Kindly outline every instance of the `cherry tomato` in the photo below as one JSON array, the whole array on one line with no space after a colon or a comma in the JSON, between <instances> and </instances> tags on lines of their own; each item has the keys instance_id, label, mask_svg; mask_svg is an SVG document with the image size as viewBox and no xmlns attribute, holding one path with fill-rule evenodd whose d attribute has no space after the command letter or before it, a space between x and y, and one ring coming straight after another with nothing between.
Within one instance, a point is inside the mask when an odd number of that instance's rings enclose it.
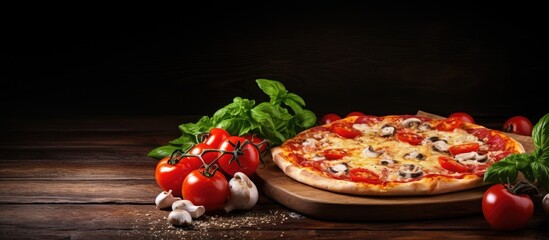
<instances>
[{"instance_id":1,"label":"cherry tomato","mask_svg":"<svg viewBox=\"0 0 549 240\"><path fill-rule=\"evenodd\" d=\"M470 114L463 112L455 112L451 114L447 117L449 118L453 117L461 119L463 122L474 123L475 123L474 119L473 118Z\"/></svg>"},{"instance_id":2,"label":"cherry tomato","mask_svg":"<svg viewBox=\"0 0 549 240\"><path fill-rule=\"evenodd\" d=\"M218 152L214 151L206 151L203 155L204 150L213 150L218 149L206 143L198 143L189 150L187 154L200 155L204 161L205 164L209 164L213 162L216 158L218 156ZM202 161L197 157L185 157L183 161L189 161L193 162L193 165L198 165L196 169L203 165Z\"/></svg>"},{"instance_id":3,"label":"cherry tomato","mask_svg":"<svg viewBox=\"0 0 549 240\"><path fill-rule=\"evenodd\" d=\"M323 153L324 157L329 160L335 160L340 159L347 155L348 154L345 150L341 149L327 149L323 151Z\"/></svg>"},{"instance_id":4,"label":"cherry tomato","mask_svg":"<svg viewBox=\"0 0 549 240\"><path fill-rule=\"evenodd\" d=\"M185 177L192 171L196 169L190 162L179 161L178 163L172 165L168 161L171 156L166 156L158 162L156 167L155 174L155 178L158 185L163 191L167 191L172 190L172 195L176 197L181 197L181 189L182 183Z\"/></svg>"},{"instance_id":5,"label":"cherry tomato","mask_svg":"<svg viewBox=\"0 0 549 240\"><path fill-rule=\"evenodd\" d=\"M471 152L475 152L479 150L480 146L478 143L474 143L474 142L472 143L468 143L450 146L448 150L451 154L455 155L463 153Z\"/></svg>"},{"instance_id":6,"label":"cherry tomato","mask_svg":"<svg viewBox=\"0 0 549 240\"><path fill-rule=\"evenodd\" d=\"M503 131L511 133L514 133L527 136L531 136L533 128L531 121L527 118L523 116L514 116L506 120L506 121L503 126Z\"/></svg>"},{"instance_id":7,"label":"cherry tomato","mask_svg":"<svg viewBox=\"0 0 549 240\"><path fill-rule=\"evenodd\" d=\"M208 136L204 142L214 148L218 148L222 142L226 139L231 136L227 131L221 128L212 128L209 133Z\"/></svg>"},{"instance_id":8,"label":"cherry tomato","mask_svg":"<svg viewBox=\"0 0 549 240\"><path fill-rule=\"evenodd\" d=\"M363 168L354 168L349 171L349 176L351 180L356 182L375 183L379 183L380 181L379 175L367 169Z\"/></svg>"},{"instance_id":9,"label":"cherry tomato","mask_svg":"<svg viewBox=\"0 0 549 240\"><path fill-rule=\"evenodd\" d=\"M358 111L354 111L349 113L345 116L347 117L354 116L365 116L367 115L363 113Z\"/></svg>"},{"instance_id":10,"label":"cherry tomato","mask_svg":"<svg viewBox=\"0 0 549 240\"><path fill-rule=\"evenodd\" d=\"M407 132L399 132L396 134L396 138L401 141L409 143L413 145L418 145L422 143L423 137L420 136L416 134Z\"/></svg>"},{"instance_id":11,"label":"cherry tomato","mask_svg":"<svg viewBox=\"0 0 549 240\"><path fill-rule=\"evenodd\" d=\"M487 222L496 229L503 230L517 230L525 227L532 216L533 215L534 205L530 197L526 194L521 194L517 195L512 193L502 184L496 184L487 189L483 196L482 203L482 211Z\"/></svg>"},{"instance_id":12,"label":"cherry tomato","mask_svg":"<svg viewBox=\"0 0 549 240\"><path fill-rule=\"evenodd\" d=\"M438 130L443 131L452 131L456 128L461 126L463 122L461 119L457 118L448 118L443 120L436 126L437 131Z\"/></svg>"},{"instance_id":13,"label":"cherry tomato","mask_svg":"<svg viewBox=\"0 0 549 240\"><path fill-rule=\"evenodd\" d=\"M266 142L261 138L254 134L245 134L241 136L241 137L245 138L256 145L257 146L258 146L260 152L263 153L267 148L269 144Z\"/></svg>"},{"instance_id":14,"label":"cherry tomato","mask_svg":"<svg viewBox=\"0 0 549 240\"><path fill-rule=\"evenodd\" d=\"M224 141L221 145L219 149L224 151L233 152L238 151L236 160L235 155L231 153L219 153L220 156L218 160L218 163L222 171L229 176L233 176L237 172L241 172L249 176L250 176L255 172L258 167L260 163L260 157L258 149L247 141L247 139L242 137L236 136L231 136Z\"/></svg>"},{"instance_id":15,"label":"cherry tomato","mask_svg":"<svg viewBox=\"0 0 549 240\"><path fill-rule=\"evenodd\" d=\"M360 135L361 135L361 131L358 130L353 128L350 124L340 123L336 123L332 125L332 131L341 136L347 138L354 138Z\"/></svg>"},{"instance_id":16,"label":"cherry tomato","mask_svg":"<svg viewBox=\"0 0 549 240\"><path fill-rule=\"evenodd\" d=\"M215 170L213 174L204 173L202 169L200 170L195 170L189 173L182 183L181 191L184 199L191 201L196 206L202 205L208 211L219 209L221 208L227 199L229 194L229 185L227 180L221 172Z\"/></svg>"},{"instance_id":17,"label":"cherry tomato","mask_svg":"<svg viewBox=\"0 0 549 240\"><path fill-rule=\"evenodd\" d=\"M320 123L321 125L330 123L335 121L341 119L341 116L338 115L334 113L327 113L321 118Z\"/></svg>"},{"instance_id":18,"label":"cherry tomato","mask_svg":"<svg viewBox=\"0 0 549 240\"><path fill-rule=\"evenodd\" d=\"M445 156L439 156L438 161L442 168L446 169L446 170L454 172L458 172L460 173L469 171L469 168L466 166L457 162L453 158Z\"/></svg>"}]
</instances>

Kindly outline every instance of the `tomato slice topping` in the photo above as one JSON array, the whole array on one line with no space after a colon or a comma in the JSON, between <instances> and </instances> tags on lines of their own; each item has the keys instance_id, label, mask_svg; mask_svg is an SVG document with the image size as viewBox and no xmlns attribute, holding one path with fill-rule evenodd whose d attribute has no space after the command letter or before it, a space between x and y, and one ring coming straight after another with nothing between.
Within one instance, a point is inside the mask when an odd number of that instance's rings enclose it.
<instances>
[{"instance_id":1,"label":"tomato slice topping","mask_svg":"<svg viewBox=\"0 0 549 240\"><path fill-rule=\"evenodd\" d=\"M448 151L452 154L455 155L463 153L471 152L475 152L479 150L480 146L478 143L466 143L464 144L456 145L449 147Z\"/></svg>"},{"instance_id":2,"label":"tomato slice topping","mask_svg":"<svg viewBox=\"0 0 549 240\"><path fill-rule=\"evenodd\" d=\"M463 122L461 119L455 117L451 117L441 121L436 127L437 130L444 131L452 131L457 128L461 126Z\"/></svg>"},{"instance_id":3,"label":"tomato slice topping","mask_svg":"<svg viewBox=\"0 0 549 240\"><path fill-rule=\"evenodd\" d=\"M452 158L451 157L443 156L439 156L438 160L441 167L449 171L455 172L459 172L460 173L469 171L469 167L468 169L466 166L459 163Z\"/></svg>"},{"instance_id":4,"label":"tomato slice topping","mask_svg":"<svg viewBox=\"0 0 549 240\"><path fill-rule=\"evenodd\" d=\"M379 183L381 182L379 177L380 176L375 173L367 169L363 168L354 168L349 171L349 176L351 180L356 182L375 183Z\"/></svg>"},{"instance_id":5,"label":"tomato slice topping","mask_svg":"<svg viewBox=\"0 0 549 240\"><path fill-rule=\"evenodd\" d=\"M396 135L397 139L401 141L409 143L413 145L420 145L423 139L421 136L413 133L407 132L398 132Z\"/></svg>"},{"instance_id":6,"label":"tomato slice topping","mask_svg":"<svg viewBox=\"0 0 549 240\"><path fill-rule=\"evenodd\" d=\"M347 153L345 150L341 149L328 149L323 151L323 155L324 155L326 159L331 160L335 160L340 159L347 155Z\"/></svg>"},{"instance_id":7,"label":"tomato slice topping","mask_svg":"<svg viewBox=\"0 0 549 240\"><path fill-rule=\"evenodd\" d=\"M341 136L347 138L354 138L362 134L361 133L359 130L352 128L353 127L349 124L340 123L336 123L332 125L332 131Z\"/></svg>"}]
</instances>

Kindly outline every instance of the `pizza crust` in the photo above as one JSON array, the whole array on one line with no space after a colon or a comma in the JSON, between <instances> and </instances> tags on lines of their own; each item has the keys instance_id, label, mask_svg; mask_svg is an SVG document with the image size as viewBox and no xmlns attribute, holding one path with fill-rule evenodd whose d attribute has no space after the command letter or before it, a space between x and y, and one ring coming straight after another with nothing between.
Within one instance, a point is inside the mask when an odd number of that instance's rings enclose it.
<instances>
[{"instance_id":1,"label":"pizza crust","mask_svg":"<svg viewBox=\"0 0 549 240\"><path fill-rule=\"evenodd\" d=\"M423 178L419 180L405 183L401 183L389 185L380 185L361 183L335 179L329 177L325 177L314 173L308 169L295 165L284 157L283 149L279 147L272 148L272 158L274 163L288 176L299 182L318 188L339 193L343 193L357 195L384 196L402 196L425 195L434 195L471 189L482 185L482 178L475 175L468 176L465 178L459 179L440 176L433 178Z\"/></svg>"}]
</instances>

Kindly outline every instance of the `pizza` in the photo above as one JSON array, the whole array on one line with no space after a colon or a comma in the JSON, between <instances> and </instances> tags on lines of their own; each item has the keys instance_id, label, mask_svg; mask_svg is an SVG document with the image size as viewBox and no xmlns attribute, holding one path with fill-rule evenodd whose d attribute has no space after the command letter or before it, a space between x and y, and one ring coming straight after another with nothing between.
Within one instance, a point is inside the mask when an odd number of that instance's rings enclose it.
<instances>
[{"instance_id":1,"label":"pizza","mask_svg":"<svg viewBox=\"0 0 549 240\"><path fill-rule=\"evenodd\" d=\"M368 116L351 116L323 125L313 127L303 131L271 150L273 162L288 176L299 182L321 189L339 193L359 195L385 196L430 195L466 190L483 185L483 176L488 167L510 154L526 152L519 142L500 131L490 129L480 125L461 121L457 118L438 119L426 116L411 115Z\"/></svg>"}]
</instances>

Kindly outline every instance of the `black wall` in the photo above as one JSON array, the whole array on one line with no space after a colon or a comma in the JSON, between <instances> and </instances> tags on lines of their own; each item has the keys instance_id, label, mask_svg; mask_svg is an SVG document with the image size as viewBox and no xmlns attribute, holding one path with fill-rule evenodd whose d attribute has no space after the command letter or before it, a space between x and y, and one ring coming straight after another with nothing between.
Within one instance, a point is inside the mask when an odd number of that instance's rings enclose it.
<instances>
[{"instance_id":1,"label":"black wall","mask_svg":"<svg viewBox=\"0 0 549 240\"><path fill-rule=\"evenodd\" d=\"M518 5L514 3L481 4L473 2L433 3L375 3L346 1L311 3L230 5L207 2L199 6L165 6L161 8L142 6L138 9L114 8L107 6L69 6L65 8L17 7L6 10L13 15L4 18L4 47L7 51L7 63L1 90L2 115L81 115L96 114L209 115L238 96L260 100L266 99L253 81L259 77L282 81L289 90L302 96L310 109L319 115L329 112L343 114L357 110L376 115L414 113L419 109L443 115L456 111L465 111L480 119L504 119L513 115L524 115L536 121L549 110L545 84L548 48L545 8L538 5Z\"/></svg>"}]
</instances>

